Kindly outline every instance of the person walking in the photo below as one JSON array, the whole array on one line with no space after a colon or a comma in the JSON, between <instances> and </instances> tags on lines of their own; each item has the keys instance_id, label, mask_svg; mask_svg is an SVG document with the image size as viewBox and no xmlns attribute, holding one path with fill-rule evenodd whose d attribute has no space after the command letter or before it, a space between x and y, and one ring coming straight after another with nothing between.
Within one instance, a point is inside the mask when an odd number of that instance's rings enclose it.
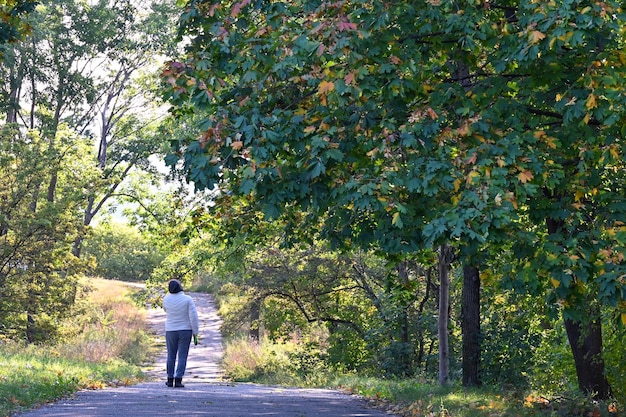
<instances>
[{"instance_id":1,"label":"person walking","mask_svg":"<svg viewBox=\"0 0 626 417\"><path fill-rule=\"evenodd\" d=\"M166 313L166 320L165 329L166 333L167 359L166 364L167 380L166 385L170 387L183 388L182 379L186 369L187 359L192 338L196 341L199 330L199 322L196 307L192 298L184 293L181 283L175 279L171 279L168 284L168 289L169 293L163 298L163 307Z\"/></svg>"}]
</instances>

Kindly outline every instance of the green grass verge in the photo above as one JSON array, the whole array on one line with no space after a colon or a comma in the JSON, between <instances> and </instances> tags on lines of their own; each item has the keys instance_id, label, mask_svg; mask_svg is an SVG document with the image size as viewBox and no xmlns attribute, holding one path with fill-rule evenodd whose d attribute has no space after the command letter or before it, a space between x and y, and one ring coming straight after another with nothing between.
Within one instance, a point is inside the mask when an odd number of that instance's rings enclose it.
<instances>
[{"instance_id":1,"label":"green grass verge","mask_svg":"<svg viewBox=\"0 0 626 417\"><path fill-rule=\"evenodd\" d=\"M95 389L102 388L108 385L126 385L135 383L141 379L142 375L140 367L128 364L120 360L110 360L105 363L90 363L85 361L65 359L57 356L52 352L46 352L44 348L11 346L0 346L0 416L5 417L35 406L56 400L81 389Z\"/></svg>"},{"instance_id":2,"label":"green grass verge","mask_svg":"<svg viewBox=\"0 0 626 417\"><path fill-rule=\"evenodd\" d=\"M335 380L331 385L372 400L376 404L399 415L409 417L626 417L624 410L615 402L599 402L576 393L558 396L546 397L536 394L525 394L518 392L505 392L490 388L476 388L470 389L458 386L442 387L438 385L416 380L403 380L391 381L374 378L342 377Z\"/></svg>"}]
</instances>

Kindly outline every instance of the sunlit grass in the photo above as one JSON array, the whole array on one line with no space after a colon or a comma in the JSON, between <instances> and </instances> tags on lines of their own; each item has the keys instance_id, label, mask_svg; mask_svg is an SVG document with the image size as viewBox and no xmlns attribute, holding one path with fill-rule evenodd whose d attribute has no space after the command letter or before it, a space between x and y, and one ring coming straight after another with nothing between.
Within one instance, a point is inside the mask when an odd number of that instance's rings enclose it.
<instances>
[{"instance_id":1,"label":"sunlit grass","mask_svg":"<svg viewBox=\"0 0 626 417\"><path fill-rule=\"evenodd\" d=\"M418 379L402 380L387 380L351 376L339 378L334 382L337 387L373 400L399 415L409 417L610 417L622 417L626 415L616 402L599 402L578 393L569 393L554 397L545 397L537 393L524 393L520 391L501 391L494 387L474 388L466 388L456 385L442 387L435 383Z\"/></svg>"},{"instance_id":2,"label":"sunlit grass","mask_svg":"<svg viewBox=\"0 0 626 417\"><path fill-rule=\"evenodd\" d=\"M129 296L133 290L118 282L92 279L87 283L93 290L81 294L74 315L62 324L62 340L52 346L39 346L10 343L0 345L0 417L6 417L18 411L57 399L81 389L96 389L111 385L126 385L135 383L143 378L140 365L150 357L151 340L146 330L145 312L133 304Z\"/></svg>"},{"instance_id":3,"label":"sunlit grass","mask_svg":"<svg viewBox=\"0 0 626 417\"><path fill-rule=\"evenodd\" d=\"M288 343L273 343L265 339L260 345L245 338L234 338L227 341L223 365L227 374L235 380L291 386L335 388L359 395L370 400L374 406L383 408L397 415L407 417L625 417L624 409L614 402L598 402L578 393L564 393L560 396L544 396L540 393L534 393L512 390L503 390L496 387L467 388L457 385L442 387L435 382L422 378L400 379L387 379L348 375L339 376L330 370L317 370L313 379L311 373L303 373L301 369L294 369L293 353L297 352L298 347Z\"/></svg>"}]
</instances>

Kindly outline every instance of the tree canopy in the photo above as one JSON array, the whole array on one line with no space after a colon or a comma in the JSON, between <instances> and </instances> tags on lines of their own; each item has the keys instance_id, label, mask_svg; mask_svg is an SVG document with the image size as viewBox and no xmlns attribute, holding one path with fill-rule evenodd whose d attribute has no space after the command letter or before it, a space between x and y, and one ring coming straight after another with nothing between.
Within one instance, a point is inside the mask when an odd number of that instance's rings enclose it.
<instances>
[{"instance_id":1,"label":"tree canopy","mask_svg":"<svg viewBox=\"0 0 626 417\"><path fill-rule=\"evenodd\" d=\"M554 305L565 307L566 317L584 321L589 299L613 307L626 325L624 246L626 242L623 136L626 132L624 27L626 16L619 1L498 2L478 1L323 2L317 1L268 2L249 0L222 2L190 0L181 17L181 33L188 41L187 54L167 66L162 75L175 117L199 117L195 136L172 141L171 166L181 162L189 180L200 189L218 187L228 193L249 196L270 219L294 205L323 221L322 233L344 243L378 247L390 254L410 252L451 241L466 259L481 260L508 247L519 261L510 266L505 284L521 290L548 289Z\"/></svg>"},{"instance_id":2,"label":"tree canopy","mask_svg":"<svg viewBox=\"0 0 626 417\"><path fill-rule=\"evenodd\" d=\"M171 164L182 158L189 179L199 188L226 187L230 192L253 195L268 216L275 217L287 205L297 202L304 208L330 214L326 223L334 233L374 240L387 250L410 251L429 243L452 240L478 244L517 241L519 254L532 261L529 270L546 270L561 300L572 294L574 281L585 284L594 275L601 283L599 297L614 306L623 299L623 263L619 256L624 243L623 133L626 129L625 100L621 87L624 79L624 16L618 2L587 4L583 2L499 4L481 3L400 2L393 5L375 2L297 3L234 2L230 4L191 1L182 18L183 33L192 37L187 60L171 62L163 74L176 115L199 110L205 116L199 124L196 140L174 142L176 152L168 157ZM558 237L541 229L547 218L559 222Z\"/></svg>"}]
</instances>

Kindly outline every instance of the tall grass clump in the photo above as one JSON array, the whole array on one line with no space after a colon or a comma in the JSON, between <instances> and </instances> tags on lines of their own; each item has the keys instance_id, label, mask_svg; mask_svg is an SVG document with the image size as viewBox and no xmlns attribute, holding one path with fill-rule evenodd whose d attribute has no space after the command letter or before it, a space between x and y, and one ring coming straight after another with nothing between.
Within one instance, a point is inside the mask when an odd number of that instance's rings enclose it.
<instances>
[{"instance_id":1,"label":"tall grass clump","mask_svg":"<svg viewBox=\"0 0 626 417\"><path fill-rule=\"evenodd\" d=\"M131 297L134 289L116 281L97 279L92 279L85 295L77 305L77 314L62 327L65 334L63 342L56 347L63 357L73 358L96 363L103 363L113 359L121 359L133 365L140 365L152 356L150 350L145 347L150 345L150 337L146 330L148 326L146 321L145 310L139 308L132 302Z\"/></svg>"},{"instance_id":2,"label":"tall grass clump","mask_svg":"<svg viewBox=\"0 0 626 417\"><path fill-rule=\"evenodd\" d=\"M135 383L143 379L141 367L152 355L151 350L145 347L151 345L145 313L130 300L131 289L120 282L90 279L78 296L73 315L60 325L60 340L38 345L14 341L6 341L0 344L0 417L6 417L23 410L61 398L80 389L96 389L111 385L126 385Z\"/></svg>"},{"instance_id":3,"label":"tall grass clump","mask_svg":"<svg viewBox=\"0 0 626 417\"><path fill-rule=\"evenodd\" d=\"M275 385L313 387L314 386L326 386L332 373L324 364L324 355L315 343L299 343L293 340L285 341L273 341L265 337L260 341L255 341L243 336L239 336L226 341L222 366L227 377L233 381L244 382L254 382Z\"/></svg>"}]
</instances>

